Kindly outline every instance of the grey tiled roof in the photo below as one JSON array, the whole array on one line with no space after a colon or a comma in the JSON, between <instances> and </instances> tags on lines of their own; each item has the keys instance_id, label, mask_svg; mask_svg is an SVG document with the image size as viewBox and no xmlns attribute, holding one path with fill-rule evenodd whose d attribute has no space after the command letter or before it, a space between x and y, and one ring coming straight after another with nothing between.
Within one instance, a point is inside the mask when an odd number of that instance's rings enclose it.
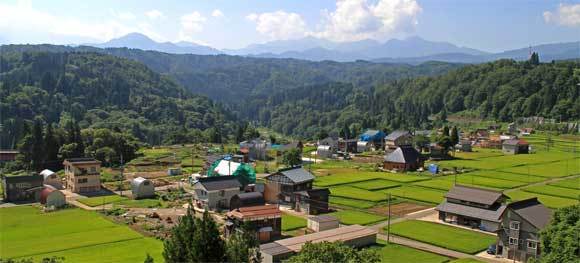
<instances>
[{"instance_id":1,"label":"grey tiled roof","mask_svg":"<svg viewBox=\"0 0 580 263\"><path fill-rule=\"evenodd\" d=\"M552 213L550 209L547 208L535 198L523 200L508 204L508 208L512 210L526 220L539 229L543 229L550 221L552 217Z\"/></svg>"},{"instance_id":2,"label":"grey tiled roof","mask_svg":"<svg viewBox=\"0 0 580 263\"><path fill-rule=\"evenodd\" d=\"M301 167L295 167L297 168L292 168L279 171L279 173L283 174L285 176L295 183L299 183L314 180L315 176Z\"/></svg>"},{"instance_id":3,"label":"grey tiled roof","mask_svg":"<svg viewBox=\"0 0 580 263\"><path fill-rule=\"evenodd\" d=\"M494 209L487 209L469 206L460 204L452 203L445 201L437 206L436 210L440 211L474 218L481 219L488 221L499 222L501 215L506 208L506 205L499 205L494 207Z\"/></svg>"},{"instance_id":4,"label":"grey tiled roof","mask_svg":"<svg viewBox=\"0 0 580 263\"><path fill-rule=\"evenodd\" d=\"M412 147L399 147L394 151L385 156L384 160L388 162L399 163L410 163L415 162L420 158L420 154L417 150Z\"/></svg>"},{"instance_id":5,"label":"grey tiled roof","mask_svg":"<svg viewBox=\"0 0 580 263\"><path fill-rule=\"evenodd\" d=\"M385 140L391 140L391 141L395 140L400 137L406 134L410 134L409 133L408 131L401 130L397 130L392 132L385 137Z\"/></svg>"},{"instance_id":6,"label":"grey tiled roof","mask_svg":"<svg viewBox=\"0 0 580 263\"><path fill-rule=\"evenodd\" d=\"M227 189L235 188L239 188L242 186L238 179L236 177L232 176L217 176L215 177L205 177L199 178L199 179L198 183L202 185L207 191L211 191Z\"/></svg>"},{"instance_id":7,"label":"grey tiled roof","mask_svg":"<svg viewBox=\"0 0 580 263\"><path fill-rule=\"evenodd\" d=\"M467 201L480 204L491 205L498 201L504 195L500 192L490 190L478 188L459 185L455 185L445 196L446 198L450 198L454 199Z\"/></svg>"}]
</instances>

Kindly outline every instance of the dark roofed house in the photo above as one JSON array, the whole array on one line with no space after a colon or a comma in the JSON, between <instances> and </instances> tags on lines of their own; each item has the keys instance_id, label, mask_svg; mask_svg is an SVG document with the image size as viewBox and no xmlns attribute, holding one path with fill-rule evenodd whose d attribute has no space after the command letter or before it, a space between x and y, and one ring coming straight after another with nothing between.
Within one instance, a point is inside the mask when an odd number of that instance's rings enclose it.
<instances>
[{"instance_id":1,"label":"dark roofed house","mask_svg":"<svg viewBox=\"0 0 580 263\"><path fill-rule=\"evenodd\" d=\"M394 151L390 153L385 156L383 164L383 168L387 170L412 171L416 170L421 167L423 167L423 161L419 152L415 148L408 146L402 146L404 147L399 147Z\"/></svg>"},{"instance_id":2,"label":"dark roofed house","mask_svg":"<svg viewBox=\"0 0 580 263\"><path fill-rule=\"evenodd\" d=\"M265 178L267 182L265 186L264 196L266 201L272 203L283 203L290 204L293 208L306 209L308 213L311 213L319 211L326 211L328 208L328 204L324 205L319 202L323 201L327 202L328 198L328 189L312 189L313 183L315 177L308 171L301 167L291 167L293 168L282 169L275 173L269 175ZM311 201L316 201L317 205L305 205Z\"/></svg>"},{"instance_id":3,"label":"dark roofed house","mask_svg":"<svg viewBox=\"0 0 580 263\"><path fill-rule=\"evenodd\" d=\"M498 232L498 239L496 251L497 254L514 261L528 262L529 258L539 258L541 254L539 231L546 227L552 218L552 214L551 210L547 208L535 198L523 200L509 203L503 213L502 212L500 229Z\"/></svg>"},{"instance_id":4,"label":"dark roofed house","mask_svg":"<svg viewBox=\"0 0 580 263\"><path fill-rule=\"evenodd\" d=\"M4 194L4 200L10 202L32 202L39 201L40 197L40 193L43 189L43 181L44 179L42 175L30 175L28 176L3 176L2 181L2 187Z\"/></svg>"},{"instance_id":5,"label":"dark roofed house","mask_svg":"<svg viewBox=\"0 0 580 263\"><path fill-rule=\"evenodd\" d=\"M294 209L299 212L304 212L310 215L316 215L321 213L325 213L329 211L328 204L330 192L328 188L321 188L317 189L312 189L301 191L295 192L295 205Z\"/></svg>"},{"instance_id":6,"label":"dark roofed house","mask_svg":"<svg viewBox=\"0 0 580 263\"><path fill-rule=\"evenodd\" d=\"M232 197L240 193L242 185L236 177L232 176L216 176L214 177L201 177L193 186L195 191L194 194L194 204L198 207L211 210L222 209L229 209Z\"/></svg>"},{"instance_id":7,"label":"dark roofed house","mask_svg":"<svg viewBox=\"0 0 580 263\"><path fill-rule=\"evenodd\" d=\"M266 204L262 193L258 192L245 192L247 193L242 193L234 195L231 199L230 204L230 210L239 209L237 208L245 207L262 205Z\"/></svg>"},{"instance_id":8,"label":"dark roofed house","mask_svg":"<svg viewBox=\"0 0 580 263\"><path fill-rule=\"evenodd\" d=\"M225 235L229 236L235 232L233 231L243 231L242 227L244 224L248 224L260 242L267 242L280 237L281 233L282 217L281 212L277 205L258 205L260 206L241 207L228 212L226 216L225 229Z\"/></svg>"},{"instance_id":9,"label":"dark roofed house","mask_svg":"<svg viewBox=\"0 0 580 263\"><path fill-rule=\"evenodd\" d=\"M484 189L466 186L456 185L445 195L446 200L435 208L439 213L439 219L443 221L472 227L476 227L484 231L495 232L499 229L500 218L506 207L503 203L506 197L500 192Z\"/></svg>"},{"instance_id":10,"label":"dark roofed house","mask_svg":"<svg viewBox=\"0 0 580 263\"><path fill-rule=\"evenodd\" d=\"M510 140L505 140L502 144L502 150L504 154L525 154L529 153L529 143L526 141L522 139L508 139Z\"/></svg>"},{"instance_id":11,"label":"dark roofed house","mask_svg":"<svg viewBox=\"0 0 580 263\"><path fill-rule=\"evenodd\" d=\"M397 130L392 132L384 138L385 140L385 149L386 151L390 151L394 150L398 147L403 146L408 146L412 145L413 135L408 131L401 130Z\"/></svg>"},{"instance_id":12,"label":"dark roofed house","mask_svg":"<svg viewBox=\"0 0 580 263\"><path fill-rule=\"evenodd\" d=\"M5 162L15 161L16 159L17 154L18 156L19 151L15 150L0 150L0 163Z\"/></svg>"}]
</instances>

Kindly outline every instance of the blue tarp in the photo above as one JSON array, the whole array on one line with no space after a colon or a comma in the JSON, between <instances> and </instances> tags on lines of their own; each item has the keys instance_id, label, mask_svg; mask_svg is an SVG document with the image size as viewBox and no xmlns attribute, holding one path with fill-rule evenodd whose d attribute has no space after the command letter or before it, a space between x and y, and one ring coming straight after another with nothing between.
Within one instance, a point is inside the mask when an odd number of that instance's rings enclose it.
<instances>
[{"instance_id":1,"label":"blue tarp","mask_svg":"<svg viewBox=\"0 0 580 263\"><path fill-rule=\"evenodd\" d=\"M385 133L379 130L368 130L359 137L360 141L372 141L377 142L382 141L385 136L386 136Z\"/></svg>"},{"instance_id":2,"label":"blue tarp","mask_svg":"<svg viewBox=\"0 0 580 263\"><path fill-rule=\"evenodd\" d=\"M428 167L429 172L433 174L437 174L438 172L438 166L435 164L430 164Z\"/></svg>"}]
</instances>

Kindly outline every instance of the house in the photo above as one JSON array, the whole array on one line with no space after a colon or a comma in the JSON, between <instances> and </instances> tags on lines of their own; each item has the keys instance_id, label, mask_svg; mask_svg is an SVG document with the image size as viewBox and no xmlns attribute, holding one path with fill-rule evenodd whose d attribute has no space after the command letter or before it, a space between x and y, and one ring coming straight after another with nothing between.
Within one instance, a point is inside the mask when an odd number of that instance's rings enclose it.
<instances>
[{"instance_id":1,"label":"house","mask_svg":"<svg viewBox=\"0 0 580 263\"><path fill-rule=\"evenodd\" d=\"M355 139L342 139L342 138L338 140L338 150L343 152L346 153L350 153L357 152L357 140Z\"/></svg>"},{"instance_id":2,"label":"house","mask_svg":"<svg viewBox=\"0 0 580 263\"><path fill-rule=\"evenodd\" d=\"M40 194L43 188L43 177L40 175L30 175L26 176L2 176L2 185L4 201L13 202L35 202L39 200Z\"/></svg>"},{"instance_id":3,"label":"house","mask_svg":"<svg viewBox=\"0 0 580 263\"><path fill-rule=\"evenodd\" d=\"M541 256L540 239L539 232L548 225L552 217L552 212L535 198L534 198L509 203L501 217L500 228L498 232L498 239L496 253L508 259L516 261L527 262L531 258L537 258Z\"/></svg>"},{"instance_id":4,"label":"house","mask_svg":"<svg viewBox=\"0 0 580 263\"><path fill-rule=\"evenodd\" d=\"M309 213L314 213L323 212L328 210L328 189L312 189L314 177L311 173L299 166L280 170L265 177L266 181L264 196L266 202L273 203L278 203L289 204L292 208Z\"/></svg>"},{"instance_id":5,"label":"house","mask_svg":"<svg viewBox=\"0 0 580 263\"><path fill-rule=\"evenodd\" d=\"M533 132L534 134L534 132L533 128L522 128L524 129L520 129L520 135L524 136L528 136L532 134Z\"/></svg>"},{"instance_id":6,"label":"house","mask_svg":"<svg viewBox=\"0 0 580 263\"><path fill-rule=\"evenodd\" d=\"M0 150L0 163L15 161L16 159L16 157L19 153L19 151L15 150Z\"/></svg>"},{"instance_id":7,"label":"house","mask_svg":"<svg viewBox=\"0 0 580 263\"><path fill-rule=\"evenodd\" d=\"M270 148L271 150L271 144L267 141L260 138L256 138L248 141L244 141L240 143L240 150L245 149L247 150L249 158L255 160L265 160L269 159L267 153Z\"/></svg>"},{"instance_id":8,"label":"house","mask_svg":"<svg viewBox=\"0 0 580 263\"><path fill-rule=\"evenodd\" d=\"M317 145L319 146L321 145L332 146L333 148L337 148L338 146L338 138L330 136L318 141Z\"/></svg>"},{"instance_id":9,"label":"house","mask_svg":"<svg viewBox=\"0 0 580 263\"><path fill-rule=\"evenodd\" d=\"M510 134L515 135L517 132L518 131L516 123L513 122L508 124L508 134Z\"/></svg>"},{"instance_id":10,"label":"house","mask_svg":"<svg viewBox=\"0 0 580 263\"><path fill-rule=\"evenodd\" d=\"M82 193L99 191L101 188L100 172L101 162L92 158L73 158L69 159L65 159L63 163L65 170L66 184L66 188L72 192L77 193Z\"/></svg>"},{"instance_id":11,"label":"house","mask_svg":"<svg viewBox=\"0 0 580 263\"><path fill-rule=\"evenodd\" d=\"M243 193L240 193L233 196L230 201L230 210L232 210L244 207L256 206L265 205L265 200L262 193L260 192L247 192Z\"/></svg>"},{"instance_id":12,"label":"house","mask_svg":"<svg viewBox=\"0 0 580 263\"><path fill-rule=\"evenodd\" d=\"M295 141L288 144L282 145L280 148L280 149L282 152L287 151L294 149L297 149L302 153L304 146L302 142L300 141Z\"/></svg>"},{"instance_id":13,"label":"house","mask_svg":"<svg viewBox=\"0 0 580 263\"><path fill-rule=\"evenodd\" d=\"M317 151L316 153L318 157L323 158L333 158L336 153L337 153L337 149L335 146L329 145L321 145L317 146Z\"/></svg>"},{"instance_id":14,"label":"house","mask_svg":"<svg viewBox=\"0 0 580 263\"><path fill-rule=\"evenodd\" d=\"M210 169L214 164L215 163L223 158L223 156L219 155L207 155L203 164L202 170L200 174L207 174Z\"/></svg>"},{"instance_id":15,"label":"house","mask_svg":"<svg viewBox=\"0 0 580 263\"><path fill-rule=\"evenodd\" d=\"M136 199L147 198L156 196L155 195L155 191L154 184L149 180L145 178L141 177L136 177L138 178L134 178L131 182L131 189L133 198Z\"/></svg>"},{"instance_id":16,"label":"house","mask_svg":"<svg viewBox=\"0 0 580 263\"><path fill-rule=\"evenodd\" d=\"M257 239L261 242L268 242L281 236L282 222L282 216L280 211L278 205L261 205L259 206L242 207L233 210L227 213L224 232L226 236L230 236L236 231L243 231L242 227L246 224L248 226L255 232Z\"/></svg>"},{"instance_id":17,"label":"house","mask_svg":"<svg viewBox=\"0 0 580 263\"><path fill-rule=\"evenodd\" d=\"M394 150L398 147L403 146L408 146L412 145L413 136L412 135L409 131L397 130L390 133L390 134L385 137L385 149L386 151L390 151Z\"/></svg>"},{"instance_id":18,"label":"house","mask_svg":"<svg viewBox=\"0 0 580 263\"><path fill-rule=\"evenodd\" d=\"M318 216L309 216L307 222L307 228L309 231L316 232L325 231L327 230L339 228L339 221L337 217L326 215L322 215Z\"/></svg>"},{"instance_id":19,"label":"house","mask_svg":"<svg viewBox=\"0 0 580 263\"><path fill-rule=\"evenodd\" d=\"M439 220L460 225L464 225L480 229L485 231L494 232L498 231L500 222L500 218L506 207L503 203L506 198L501 192L473 187L456 185L445 195L445 200L435 208L439 215Z\"/></svg>"},{"instance_id":20,"label":"house","mask_svg":"<svg viewBox=\"0 0 580 263\"><path fill-rule=\"evenodd\" d=\"M368 246L376 243L376 239L377 231L358 225L351 225L334 229L314 233L275 241L270 243L264 244L260 246L260 250L262 257L262 262L265 263L280 262L290 257L296 253L300 252L303 245L309 242L313 243L328 242L341 242L346 245L358 248Z\"/></svg>"},{"instance_id":21,"label":"house","mask_svg":"<svg viewBox=\"0 0 580 263\"><path fill-rule=\"evenodd\" d=\"M222 209L229 209L231 198L241 192L242 185L235 176L215 176L213 177L201 177L193 184L194 192L193 199L196 206L203 209L215 210Z\"/></svg>"},{"instance_id":22,"label":"house","mask_svg":"<svg viewBox=\"0 0 580 263\"><path fill-rule=\"evenodd\" d=\"M295 202L294 209L298 212L303 212L310 215L315 215L329 211L328 204L330 192L328 188L320 188L318 189L311 189L307 190L299 191L295 193Z\"/></svg>"},{"instance_id":23,"label":"house","mask_svg":"<svg viewBox=\"0 0 580 263\"><path fill-rule=\"evenodd\" d=\"M382 149L384 145L385 134L383 131L377 130L368 130L361 134L359 138L359 142L368 142L368 148L365 150L375 150Z\"/></svg>"},{"instance_id":24,"label":"house","mask_svg":"<svg viewBox=\"0 0 580 263\"><path fill-rule=\"evenodd\" d=\"M455 147L456 149L461 151L464 152L472 152L472 146L471 141L467 140L461 140Z\"/></svg>"},{"instance_id":25,"label":"house","mask_svg":"<svg viewBox=\"0 0 580 263\"><path fill-rule=\"evenodd\" d=\"M423 167L423 161L419 152L415 148L408 146L404 146L396 148L396 150L388 154L384 157L383 168L386 170L413 171L421 167Z\"/></svg>"},{"instance_id":26,"label":"house","mask_svg":"<svg viewBox=\"0 0 580 263\"><path fill-rule=\"evenodd\" d=\"M48 169L45 169L39 173L43 178L43 184L45 185L49 185L57 189L63 189L62 181L58 175L52 171Z\"/></svg>"},{"instance_id":27,"label":"house","mask_svg":"<svg viewBox=\"0 0 580 263\"><path fill-rule=\"evenodd\" d=\"M486 129L478 129L473 132L472 137L477 140L482 139L488 139L490 135L489 131Z\"/></svg>"},{"instance_id":28,"label":"house","mask_svg":"<svg viewBox=\"0 0 580 263\"><path fill-rule=\"evenodd\" d=\"M44 205L45 207L49 207L60 208L65 206L66 204L66 198L65 196L61 191L50 186L46 186L40 193L40 203Z\"/></svg>"},{"instance_id":29,"label":"house","mask_svg":"<svg viewBox=\"0 0 580 263\"><path fill-rule=\"evenodd\" d=\"M449 156L447 152L444 147L441 146L436 143L430 143L429 146L429 158L432 160L441 160L449 158Z\"/></svg>"},{"instance_id":30,"label":"house","mask_svg":"<svg viewBox=\"0 0 580 263\"><path fill-rule=\"evenodd\" d=\"M529 153L529 143L526 141L522 139L511 139L509 140L505 140L502 144L502 152L505 154L514 154L512 155L519 154L525 154Z\"/></svg>"}]
</instances>

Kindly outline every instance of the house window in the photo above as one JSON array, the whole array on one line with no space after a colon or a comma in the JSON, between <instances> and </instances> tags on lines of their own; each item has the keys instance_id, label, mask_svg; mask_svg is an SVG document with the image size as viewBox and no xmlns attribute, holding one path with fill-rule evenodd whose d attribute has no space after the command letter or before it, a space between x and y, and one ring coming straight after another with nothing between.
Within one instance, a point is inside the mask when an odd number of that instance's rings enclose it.
<instances>
[{"instance_id":1,"label":"house window","mask_svg":"<svg viewBox=\"0 0 580 263\"><path fill-rule=\"evenodd\" d=\"M510 237L509 240L509 245L516 245L518 244L518 240L519 239L515 238Z\"/></svg>"},{"instance_id":2,"label":"house window","mask_svg":"<svg viewBox=\"0 0 580 263\"><path fill-rule=\"evenodd\" d=\"M97 171L96 167L90 167L90 173L96 173Z\"/></svg>"},{"instance_id":3,"label":"house window","mask_svg":"<svg viewBox=\"0 0 580 263\"><path fill-rule=\"evenodd\" d=\"M518 221L511 221L510 224L510 229L513 230L519 230L520 224Z\"/></svg>"},{"instance_id":4,"label":"house window","mask_svg":"<svg viewBox=\"0 0 580 263\"><path fill-rule=\"evenodd\" d=\"M88 178L79 178L78 181L78 183L87 183L88 182Z\"/></svg>"},{"instance_id":5,"label":"house window","mask_svg":"<svg viewBox=\"0 0 580 263\"><path fill-rule=\"evenodd\" d=\"M530 249L537 249L537 241L533 240L528 240L527 243L527 247Z\"/></svg>"},{"instance_id":6,"label":"house window","mask_svg":"<svg viewBox=\"0 0 580 263\"><path fill-rule=\"evenodd\" d=\"M143 184L146 186L148 186L150 184L149 181L145 181Z\"/></svg>"}]
</instances>

